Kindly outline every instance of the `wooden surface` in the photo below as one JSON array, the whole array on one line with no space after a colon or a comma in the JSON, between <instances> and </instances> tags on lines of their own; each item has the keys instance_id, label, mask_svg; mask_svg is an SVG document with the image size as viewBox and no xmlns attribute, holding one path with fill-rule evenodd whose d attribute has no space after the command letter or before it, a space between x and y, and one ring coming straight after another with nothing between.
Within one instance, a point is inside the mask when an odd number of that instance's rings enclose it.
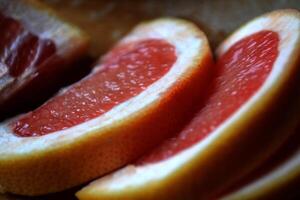
<instances>
[{"instance_id":1,"label":"wooden surface","mask_svg":"<svg viewBox=\"0 0 300 200\"><path fill-rule=\"evenodd\" d=\"M280 8L293 8L300 9L300 0L201 0L164 0L160 1L150 0L141 1L125 0L121 1L113 0L108 1L100 0L42 0L57 11L62 16L66 19L84 29L92 37L92 44L90 54L95 58L107 51L111 46L115 42L124 35L135 25L140 21L152 19L165 16L173 16L188 19L193 21L201 27L207 34L213 48L229 34L241 25L254 17L269 11ZM75 199L73 193L81 187L79 187L61 193L49 195L41 197L30 198L11 195L4 195L0 196L0 200L14 200L37 199L55 200L58 199Z\"/></svg>"}]
</instances>

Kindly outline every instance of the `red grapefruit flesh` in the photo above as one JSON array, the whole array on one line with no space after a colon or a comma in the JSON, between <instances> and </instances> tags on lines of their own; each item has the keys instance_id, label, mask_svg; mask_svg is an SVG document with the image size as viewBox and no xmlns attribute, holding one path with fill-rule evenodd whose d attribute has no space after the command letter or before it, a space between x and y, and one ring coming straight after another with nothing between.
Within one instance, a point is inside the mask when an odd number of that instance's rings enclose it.
<instances>
[{"instance_id":1,"label":"red grapefruit flesh","mask_svg":"<svg viewBox=\"0 0 300 200\"><path fill-rule=\"evenodd\" d=\"M278 148L289 135L290 131L296 126L297 116L300 112L299 103L299 97L294 92L300 80L298 76L300 70L299 65L300 35L299 31L300 15L298 11L292 10L279 10L259 17L244 26L222 43L218 49L217 75L211 95L204 107L200 109L194 119L175 137L167 141L137 162L91 183L76 194L79 199L195 199L209 199L214 197L222 190L230 185L256 167ZM281 123L289 114L293 114L288 123Z\"/></svg>"},{"instance_id":2,"label":"red grapefruit flesh","mask_svg":"<svg viewBox=\"0 0 300 200\"><path fill-rule=\"evenodd\" d=\"M115 106L139 94L149 86L167 73L176 60L175 50L174 46L164 41L156 40L150 40L140 41L133 44L127 44L123 47L119 47L106 56L100 66L96 73L84 80L69 88L62 94L57 96L36 110L26 115L19 119L11 125L18 136L38 136L66 129L99 116L111 109Z\"/></svg>"},{"instance_id":3,"label":"red grapefruit flesh","mask_svg":"<svg viewBox=\"0 0 300 200\"><path fill-rule=\"evenodd\" d=\"M28 195L36 195L59 191L82 183L97 177L115 169L137 158L181 128L192 112L197 102L204 98L205 91L211 78L213 61L206 37L196 26L183 20L171 19L162 19L137 26L132 32L118 43L107 55L102 58L91 74L77 83L64 89L43 105L35 110L2 123L0 127L0 189L9 192ZM195 93L196 89L203 92Z\"/></svg>"},{"instance_id":4,"label":"red grapefruit flesh","mask_svg":"<svg viewBox=\"0 0 300 200\"><path fill-rule=\"evenodd\" d=\"M49 78L49 81L54 80L53 76L56 76L63 72L70 66L69 64L81 58L86 54L88 43L86 36L78 29L62 21L46 7L35 1L28 1L4 0L0 2L0 29L1 27L0 40L0 112L6 112L8 106L11 109L17 106L19 99L31 99L27 95L32 96L31 100L38 96L36 93L40 93L36 89L35 84L46 91L48 85L43 81L39 80L40 77Z\"/></svg>"},{"instance_id":5,"label":"red grapefruit flesh","mask_svg":"<svg viewBox=\"0 0 300 200\"><path fill-rule=\"evenodd\" d=\"M285 143L283 147L278 150L269 160L253 172L245 177L243 180L238 182L234 190L229 190L232 192L226 192L226 195L222 194L222 199L228 200L243 199L281 199L288 198L296 192L298 192L299 183L300 179L300 136L299 138L300 124L293 134L291 138Z\"/></svg>"},{"instance_id":6,"label":"red grapefruit flesh","mask_svg":"<svg viewBox=\"0 0 300 200\"><path fill-rule=\"evenodd\" d=\"M278 54L279 35L275 32L269 31L261 31L243 39L235 44L224 54L218 59L217 68L218 72L214 87L211 96L208 101L188 126L177 136L167 141L153 152L140 160L141 163L146 164L150 162L160 161L169 157L183 150L204 139L217 128L246 102L261 86L271 71L275 60Z\"/></svg>"}]
</instances>

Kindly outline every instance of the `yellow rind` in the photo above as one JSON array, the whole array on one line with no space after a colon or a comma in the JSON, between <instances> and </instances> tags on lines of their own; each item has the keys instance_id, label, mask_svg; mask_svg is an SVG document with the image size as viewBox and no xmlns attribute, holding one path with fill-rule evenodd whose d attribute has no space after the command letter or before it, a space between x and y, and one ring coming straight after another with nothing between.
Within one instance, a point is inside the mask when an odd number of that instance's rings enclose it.
<instances>
[{"instance_id":1,"label":"yellow rind","mask_svg":"<svg viewBox=\"0 0 300 200\"><path fill-rule=\"evenodd\" d=\"M287 139L289 135L296 126L300 112L300 107L299 103L300 99L299 93L295 92L299 89L300 77L299 59L300 45L300 38L298 38L295 50L291 56L279 81L275 83L266 96L255 103L252 110L248 110L242 117L232 122L213 143L209 145L192 159L181 167L173 171L162 179L149 182L139 185L110 191L104 187L97 187L96 183L85 187L76 194L79 199L84 200L102 199L109 200L143 200L158 199L163 200L176 199L180 200L185 199L189 200L198 199L210 199L215 197L220 192L225 189L255 168L265 160ZM263 16L272 17L280 17L280 15L291 15L300 20L300 15L298 11L292 10L278 10ZM109 179L113 174L105 177Z\"/></svg>"},{"instance_id":2,"label":"yellow rind","mask_svg":"<svg viewBox=\"0 0 300 200\"><path fill-rule=\"evenodd\" d=\"M197 37L202 38L203 46L202 52L194 60L190 70L186 71L183 76L178 79L167 92L163 94L153 103L130 116L103 128L92 131L89 130L79 139L62 144L57 141L57 145L50 148L25 154L0 156L0 187L5 192L34 196L63 190L85 182L102 175L126 164L155 146L161 141L170 135L180 127L190 115L196 103L203 98L203 94L194 92L197 90L205 90L211 77L212 56L208 44L207 40L203 33L192 24L183 20L165 18L139 25L139 27L146 26L151 23L166 22L175 22L179 26L183 25L189 27L189 30L194 32Z\"/></svg>"}]
</instances>

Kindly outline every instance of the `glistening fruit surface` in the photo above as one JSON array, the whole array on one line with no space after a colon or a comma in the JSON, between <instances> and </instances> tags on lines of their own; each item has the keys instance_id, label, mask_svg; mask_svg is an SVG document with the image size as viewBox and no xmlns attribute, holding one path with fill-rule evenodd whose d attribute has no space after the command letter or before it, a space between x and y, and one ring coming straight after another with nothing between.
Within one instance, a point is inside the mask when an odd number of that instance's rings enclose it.
<instances>
[{"instance_id":1,"label":"glistening fruit surface","mask_svg":"<svg viewBox=\"0 0 300 200\"><path fill-rule=\"evenodd\" d=\"M274 63L278 55L279 36L275 32L266 30L255 33L237 42L224 54L218 59L217 66L217 73L210 98L208 100L203 108L198 112L196 116L186 128L177 136L168 140L148 155L139 160L137 164L144 164L151 163L163 160L189 147L203 139L217 128L236 111L260 88L270 73Z\"/></svg>"},{"instance_id":2,"label":"glistening fruit surface","mask_svg":"<svg viewBox=\"0 0 300 200\"><path fill-rule=\"evenodd\" d=\"M39 108L25 115L11 124L14 133L20 136L38 136L65 129L95 118L108 111L115 106L137 95L168 72L176 60L176 55L174 46L163 40L150 39L119 46L115 48L107 55L103 59L101 65L97 67L94 73L76 84L67 89L63 92L47 102Z\"/></svg>"}]
</instances>

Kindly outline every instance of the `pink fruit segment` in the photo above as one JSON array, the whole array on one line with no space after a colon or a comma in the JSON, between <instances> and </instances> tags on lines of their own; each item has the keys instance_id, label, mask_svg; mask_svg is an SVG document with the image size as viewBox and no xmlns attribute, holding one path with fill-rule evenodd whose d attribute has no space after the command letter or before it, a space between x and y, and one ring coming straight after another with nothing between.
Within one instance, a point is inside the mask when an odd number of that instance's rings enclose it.
<instances>
[{"instance_id":1,"label":"pink fruit segment","mask_svg":"<svg viewBox=\"0 0 300 200\"><path fill-rule=\"evenodd\" d=\"M25 115L11 124L14 133L20 136L39 136L66 129L81 123L99 116L111 109L115 106L137 95L144 90L150 85L167 73L176 60L175 47L163 40L150 39L119 46L115 48L107 55L103 59L101 65L97 67L97 71L91 75L67 89L65 92L56 96L37 109Z\"/></svg>"},{"instance_id":2,"label":"pink fruit segment","mask_svg":"<svg viewBox=\"0 0 300 200\"><path fill-rule=\"evenodd\" d=\"M23 73L26 68L33 67L37 67L42 64L50 57L55 54L56 48L54 42L48 39L40 38L28 30L23 27L21 23L14 19L9 17L7 17L0 13L0 64L0 78L6 74L3 72L8 72L11 77L17 77Z\"/></svg>"},{"instance_id":3,"label":"pink fruit segment","mask_svg":"<svg viewBox=\"0 0 300 200\"><path fill-rule=\"evenodd\" d=\"M156 162L166 159L202 140L210 134L244 104L262 85L271 71L278 54L279 37L277 33L270 31L260 31L249 36L237 42L223 55L219 58L216 66L217 68L217 73L213 89L210 97L203 108L199 111L195 117L185 128L181 133L175 137L168 140L155 150L138 161L137 164L144 164Z\"/></svg>"}]
</instances>

